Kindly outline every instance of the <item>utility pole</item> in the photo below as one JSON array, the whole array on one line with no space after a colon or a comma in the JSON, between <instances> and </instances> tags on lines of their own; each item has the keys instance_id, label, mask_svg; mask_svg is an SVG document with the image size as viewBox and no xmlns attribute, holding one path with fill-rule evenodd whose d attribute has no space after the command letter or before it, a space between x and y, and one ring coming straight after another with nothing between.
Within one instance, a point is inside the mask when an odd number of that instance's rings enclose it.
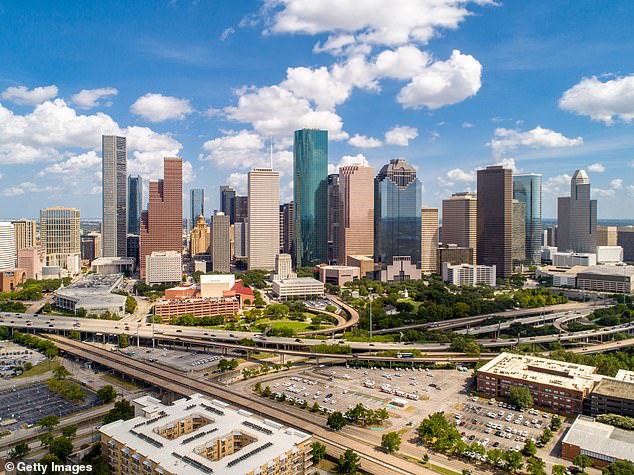
<instances>
[{"instance_id":1,"label":"utility pole","mask_svg":"<svg viewBox=\"0 0 634 475\"><path fill-rule=\"evenodd\" d=\"M373 325L372 322L372 300L373 302L372 295L372 288L369 288L370 293L369 296L370 305L369 320L369 332L370 340L372 340Z\"/></svg>"}]
</instances>

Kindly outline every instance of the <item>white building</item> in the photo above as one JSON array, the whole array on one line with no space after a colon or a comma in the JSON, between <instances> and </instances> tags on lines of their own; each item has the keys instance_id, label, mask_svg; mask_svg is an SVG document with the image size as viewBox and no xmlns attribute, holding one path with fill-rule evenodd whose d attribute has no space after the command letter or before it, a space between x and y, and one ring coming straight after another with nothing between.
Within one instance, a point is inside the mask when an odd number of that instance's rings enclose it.
<instances>
[{"instance_id":1,"label":"white building","mask_svg":"<svg viewBox=\"0 0 634 475\"><path fill-rule=\"evenodd\" d=\"M248 173L248 209L247 250L249 262L249 269L256 269L273 270L275 266L275 257L279 252L280 247L279 214L280 179L279 172L264 168L255 168Z\"/></svg>"},{"instance_id":2,"label":"white building","mask_svg":"<svg viewBox=\"0 0 634 475\"><path fill-rule=\"evenodd\" d=\"M223 292L228 291L235 285L235 275L231 274L211 274L209 275L201 275L200 278L201 298L216 298L223 297Z\"/></svg>"},{"instance_id":3,"label":"white building","mask_svg":"<svg viewBox=\"0 0 634 475\"><path fill-rule=\"evenodd\" d=\"M552 254L552 265L559 267L590 266L597 265L597 255L592 253L563 252L557 252Z\"/></svg>"},{"instance_id":4,"label":"white building","mask_svg":"<svg viewBox=\"0 0 634 475\"><path fill-rule=\"evenodd\" d=\"M542 246L541 249L541 261L544 262L548 262L552 263L553 255L558 252L558 248L553 246Z\"/></svg>"},{"instance_id":5,"label":"white building","mask_svg":"<svg viewBox=\"0 0 634 475\"><path fill-rule=\"evenodd\" d=\"M11 222L0 222L0 269L10 269L15 268L17 256L16 255L16 246L14 226Z\"/></svg>"},{"instance_id":6,"label":"white building","mask_svg":"<svg viewBox=\"0 0 634 475\"><path fill-rule=\"evenodd\" d=\"M291 278L295 278L298 276L292 270L292 258L290 254L281 253L283 254L276 255L275 261L275 271L270 278L273 280L282 280Z\"/></svg>"},{"instance_id":7,"label":"white building","mask_svg":"<svg viewBox=\"0 0 634 475\"><path fill-rule=\"evenodd\" d=\"M134 272L135 259L131 257L101 257L92 261L91 266L91 270L99 274L116 274L120 273L130 275Z\"/></svg>"},{"instance_id":8,"label":"white building","mask_svg":"<svg viewBox=\"0 0 634 475\"><path fill-rule=\"evenodd\" d=\"M422 271L411 260L411 256L393 256L391 264L387 264L384 269L380 270L379 274L381 282L397 282L411 280L420 280L422 277Z\"/></svg>"},{"instance_id":9,"label":"white building","mask_svg":"<svg viewBox=\"0 0 634 475\"><path fill-rule=\"evenodd\" d=\"M343 286L347 282L351 282L358 279L360 274L360 270L359 267L338 265L319 266L319 278L324 283L328 283L339 286Z\"/></svg>"},{"instance_id":10,"label":"white building","mask_svg":"<svg viewBox=\"0 0 634 475\"><path fill-rule=\"evenodd\" d=\"M100 314L107 311L123 318L125 311L126 296L113 293L112 292L123 285L123 276L119 274L106 275L94 274L84 276L78 281L67 287L63 287L55 291L54 296L56 306L74 313L81 308L85 309L89 313Z\"/></svg>"},{"instance_id":11,"label":"white building","mask_svg":"<svg viewBox=\"0 0 634 475\"><path fill-rule=\"evenodd\" d=\"M623 248L620 246L597 246L597 263L602 264L614 264L623 262Z\"/></svg>"},{"instance_id":12,"label":"white building","mask_svg":"<svg viewBox=\"0 0 634 475\"><path fill-rule=\"evenodd\" d=\"M276 280L272 282L272 291L277 297L283 300L298 298L306 298L319 297L323 296L325 292L323 283L318 280L308 277L303 277L299 278L292 278L280 280Z\"/></svg>"},{"instance_id":13,"label":"white building","mask_svg":"<svg viewBox=\"0 0 634 475\"><path fill-rule=\"evenodd\" d=\"M146 257L146 276L145 280L148 285L165 283L182 282L182 256L180 252L174 251L155 251Z\"/></svg>"},{"instance_id":14,"label":"white building","mask_svg":"<svg viewBox=\"0 0 634 475\"><path fill-rule=\"evenodd\" d=\"M312 462L312 436L295 428L287 427L268 419L258 417L245 410L238 410L221 401L209 399L199 394L195 394L186 399L181 399L168 406L157 399L146 396L133 401L136 417L126 421L120 420L100 427L102 454L113 469L113 473L124 473L132 475L158 474L167 475L193 475L220 474L224 475L269 474L303 475L309 473Z\"/></svg>"},{"instance_id":15,"label":"white building","mask_svg":"<svg viewBox=\"0 0 634 475\"><path fill-rule=\"evenodd\" d=\"M444 281L457 286L474 286L478 284L486 284L492 287L496 287L496 266L476 265L465 264L451 265L447 262L443 263L442 276Z\"/></svg>"}]
</instances>

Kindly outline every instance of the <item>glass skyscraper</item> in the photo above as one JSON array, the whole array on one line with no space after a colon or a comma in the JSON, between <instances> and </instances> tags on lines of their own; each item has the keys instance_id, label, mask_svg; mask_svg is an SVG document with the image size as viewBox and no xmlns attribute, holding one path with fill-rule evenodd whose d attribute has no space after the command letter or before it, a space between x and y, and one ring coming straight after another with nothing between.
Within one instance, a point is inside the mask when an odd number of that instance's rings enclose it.
<instances>
[{"instance_id":1,"label":"glass skyscraper","mask_svg":"<svg viewBox=\"0 0 634 475\"><path fill-rule=\"evenodd\" d=\"M394 256L410 256L412 264L421 265L421 226L422 186L416 175L416 170L403 159L392 159L389 164L384 165L375 179L375 259L384 264L392 264Z\"/></svg>"},{"instance_id":2,"label":"glass skyscraper","mask_svg":"<svg viewBox=\"0 0 634 475\"><path fill-rule=\"evenodd\" d=\"M142 180L140 176L128 176L128 202L127 206L128 218L128 234L132 234L136 235L140 234L140 224L142 205Z\"/></svg>"},{"instance_id":3,"label":"glass skyscraper","mask_svg":"<svg viewBox=\"0 0 634 475\"><path fill-rule=\"evenodd\" d=\"M539 264L541 261L540 249L542 237L542 174L519 174L513 176L513 198L525 204L525 210L526 260L531 264Z\"/></svg>"},{"instance_id":4,"label":"glass skyscraper","mask_svg":"<svg viewBox=\"0 0 634 475\"><path fill-rule=\"evenodd\" d=\"M201 215L205 216L204 215L204 189L190 189L190 217L192 225L196 222L196 218Z\"/></svg>"},{"instance_id":5,"label":"glass skyscraper","mask_svg":"<svg viewBox=\"0 0 634 475\"><path fill-rule=\"evenodd\" d=\"M328 166L328 132L324 130L309 129L295 130L294 137L294 208L295 230L295 261L297 266L311 265L328 262L328 197L327 188Z\"/></svg>"}]
</instances>

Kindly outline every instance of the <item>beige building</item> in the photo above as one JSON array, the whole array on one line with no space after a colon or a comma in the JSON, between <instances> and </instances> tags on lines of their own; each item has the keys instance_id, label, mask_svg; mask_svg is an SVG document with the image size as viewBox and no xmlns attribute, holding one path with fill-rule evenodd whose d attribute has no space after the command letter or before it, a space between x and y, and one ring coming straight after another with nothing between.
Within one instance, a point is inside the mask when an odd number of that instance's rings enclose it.
<instances>
[{"instance_id":1,"label":"beige building","mask_svg":"<svg viewBox=\"0 0 634 475\"><path fill-rule=\"evenodd\" d=\"M348 255L347 257L346 264L349 266L359 267L360 271L360 278L366 277L370 274L373 275L375 269L375 265L374 260L372 256L358 255Z\"/></svg>"},{"instance_id":2,"label":"beige building","mask_svg":"<svg viewBox=\"0 0 634 475\"><path fill-rule=\"evenodd\" d=\"M113 469L114 474L143 475L149 474L172 475L206 475L212 473L226 475L303 475L311 472L312 460L312 436L297 429L287 427L268 419L258 417L245 410L238 410L221 401L208 399L198 393L187 398L179 399L169 406L150 396L145 396L134 400L135 417L126 421L120 420L100 427L102 454Z\"/></svg>"},{"instance_id":3,"label":"beige building","mask_svg":"<svg viewBox=\"0 0 634 475\"><path fill-rule=\"evenodd\" d=\"M597 226L596 237L596 242L597 246L617 246L618 226Z\"/></svg>"},{"instance_id":4,"label":"beige building","mask_svg":"<svg viewBox=\"0 0 634 475\"><path fill-rule=\"evenodd\" d=\"M512 250L512 259L514 264L518 264L526 261L526 204L518 200L514 199L512 203L513 215L513 227Z\"/></svg>"},{"instance_id":5,"label":"beige building","mask_svg":"<svg viewBox=\"0 0 634 475\"><path fill-rule=\"evenodd\" d=\"M275 266L275 256L279 253L280 243L279 219L280 195L280 179L279 172L264 168L255 168L248 173L248 224L247 233L249 269L256 269L273 270Z\"/></svg>"},{"instance_id":6,"label":"beige building","mask_svg":"<svg viewBox=\"0 0 634 475\"><path fill-rule=\"evenodd\" d=\"M280 280L276 280L272 282L272 290L275 296L282 300L297 298L309 298L322 297L325 292L324 285L321 281L308 277L301 277L299 278L291 278Z\"/></svg>"},{"instance_id":7,"label":"beige building","mask_svg":"<svg viewBox=\"0 0 634 475\"><path fill-rule=\"evenodd\" d=\"M39 247L34 247L18 250L17 254L18 258L18 267L24 270L28 279L35 279L39 280L42 279L42 271L46 261L46 252L43 246L37 246Z\"/></svg>"},{"instance_id":8,"label":"beige building","mask_svg":"<svg viewBox=\"0 0 634 475\"><path fill-rule=\"evenodd\" d=\"M442 205L442 231L441 240L443 244L454 244L458 246L473 249L472 264L475 264L477 256L476 246L477 240L477 199L475 193L467 192L454 194L448 199L443 200Z\"/></svg>"},{"instance_id":9,"label":"beige building","mask_svg":"<svg viewBox=\"0 0 634 475\"><path fill-rule=\"evenodd\" d=\"M190 253L192 257L199 254L206 254L209 252L210 242L210 231L206 223L204 216L200 215L196 220L195 226L190 235Z\"/></svg>"},{"instance_id":10,"label":"beige building","mask_svg":"<svg viewBox=\"0 0 634 475\"><path fill-rule=\"evenodd\" d=\"M338 245L338 262L343 264L347 262L347 257L351 255L367 255L372 256L374 252L374 177L375 171L374 167L355 166L344 166L339 168L339 193L340 221Z\"/></svg>"},{"instance_id":11,"label":"beige building","mask_svg":"<svg viewBox=\"0 0 634 475\"><path fill-rule=\"evenodd\" d=\"M21 220L11 221L14 227L15 235L16 251L33 247L37 245L36 220L19 219Z\"/></svg>"},{"instance_id":12,"label":"beige building","mask_svg":"<svg viewBox=\"0 0 634 475\"><path fill-rule=\"evenodd\" d=\"M439 212L438 208L423 207L421 211L422 212L421 227L421 271L424 273L439 273L437 266L437 253L439 237Z\"/></svg>"},{"instance_id":13,"label":"beige building","mask_svg":"<svg viewBox=\"0 0 634 475\"><path fill-rule=\"evenodd\" d=\"M145 270L146 268L145 281L148 285L164 283L181 282L182 278L182 253L175 251L154 251L151 255L145 256L146 261Z\"/></svg>"},{"instance_id":14,"label":"beige building","mask_svg":"<svg viewBox=\"0 0 634 475\"><path fill-rule=\"evenodd\" d=\"M209 275L200 275L200 280L201 298L216 298L223 297L225 292L230 290L235 285L235 275L231 274L209 274Z\"/></svg>"},{"instance_id":15,"label":"beige building","mask_svg":"<svg viewBox=\"0 0 634 475\"><path fill-rule=\"evenodd\" d=\"M230 232L230 217L221 211L216 211L211 220L211 240L210 251L212 263L212 272L230 272L231 253Z\"/></svg>"},{"instance_id":16,"label":"beige building","mask_svg":"<svg viewBox=\"0 0 634 475\"><path fill-rule=\"evenodd\" d=\"M79 259L81 252L80 221L80 212L78 209L62 207L51 207L40 211L40 235L42 244L46 250L47 266L58 266L70 270Z\"/></svg>"},{"instance_id":17,"label":"beige building","mask_svg":"<svg viewBox=\"0 0 634 475\"><path fill-rule=\"evenodd\" d=\"M352 266L328 265L319 267L319 275L320 279L324 284L328 283L342 287L345 283L354 281L359 278L359 268Z\"/></svg>"},{"instance_id":18,"label":"beige building","mask_svg":"<svg viewBox=\"0 0 634 475\"><path fill-rule=\"evenodd\" d=\"M280 280L297 277L296 273L293 272L292 267L292 256L289 254L283 253L277 255L275 259L275 270L272 276L272 280Z\"/></svg>"}]
</instances>

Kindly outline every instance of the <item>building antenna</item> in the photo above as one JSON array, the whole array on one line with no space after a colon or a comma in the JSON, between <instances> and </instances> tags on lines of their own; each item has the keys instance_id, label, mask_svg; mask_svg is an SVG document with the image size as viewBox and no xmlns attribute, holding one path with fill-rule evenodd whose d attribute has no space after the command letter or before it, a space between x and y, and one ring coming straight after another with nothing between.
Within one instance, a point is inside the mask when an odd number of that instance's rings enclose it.
<instances>
[{"instance_id":1,"label":"building antenna","mask_svg":"<svg viewBox=\"0 0 634 475\"><path fill-rule=\"evenodd\" d=\"M270 167L272 171L273 169L273 137L271 137L270 142Z\"/></svg>"}]
</instances>

